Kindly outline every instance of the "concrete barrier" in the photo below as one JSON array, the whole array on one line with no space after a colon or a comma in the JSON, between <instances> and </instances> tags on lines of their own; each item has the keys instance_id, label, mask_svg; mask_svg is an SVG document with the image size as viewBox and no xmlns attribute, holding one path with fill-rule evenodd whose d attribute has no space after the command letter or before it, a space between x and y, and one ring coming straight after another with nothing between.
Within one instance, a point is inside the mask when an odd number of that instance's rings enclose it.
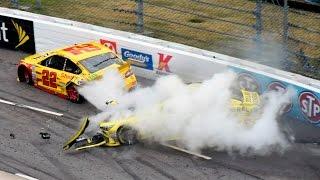
<instances>
[{"instance_id":1,"label":"concrete barrier","mask_svg":"<svg viewBox=\"0 0 320 180\"><path fill-rule=\"evenodd\" d=\"M238 73L239 84L244 88L257 91L261 93L271 90L286 90L289 86L295 90L297 95L291 99L291 104L284 108L284 117L296 133L298 140L300 136L304 140L320 141L320 81L258 64L221 54L166 41L147 37L135 34L101 27L73 21L4 8L0 8L0 15L20 19L28 20L33 22L36 51L40 52L80 42L89 41L99 41L112 49L126 60L130 60L134 67L136 74L151 79L155 79L161 75L172 74L176 74L185 80L191 82L200 81L210 78L213 74L230 69Z\"/></svg>"}]
</instances>

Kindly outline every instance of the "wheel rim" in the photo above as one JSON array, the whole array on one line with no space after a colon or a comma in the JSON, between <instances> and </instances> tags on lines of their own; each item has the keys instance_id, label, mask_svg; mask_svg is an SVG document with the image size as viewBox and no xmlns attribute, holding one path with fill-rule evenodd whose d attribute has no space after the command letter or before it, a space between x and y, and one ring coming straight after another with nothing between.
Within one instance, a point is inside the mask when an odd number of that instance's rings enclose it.
<instances>
[{"instance_id":1,"label":"wheel rim","mask_svg":"<svg viewBox=\"0 0 320 180\"><path fill-rule=\"evenodd\" d=\"M76 89L72 86L73 87L68 88L67 92L68 92L69 99L72 101L77 101L79 98L79 94Z\"/></svg>"},{"instance_id":2,"label":"wheel rim","mask_svg":"<svg viewBox=\"0 0 320 180\"><path fill-rule=\"evenodd\" d=\"M137 135L135 130L130 128L124 128L120 131L119 136L120 143L121 141L122 143L130 145L135 143L136 141Z\"/></svg>"},{"instance_id":3,"label":"wheel rim","mask_svg":"<svg viewBox=\"0 0 320 180\"><path fill-rule=\"evenodd\" d=\"M30 81L30 77L28 72L26 71L24 71L24 75L26 83L29 83Z\"/></svg>"}]
</instances>

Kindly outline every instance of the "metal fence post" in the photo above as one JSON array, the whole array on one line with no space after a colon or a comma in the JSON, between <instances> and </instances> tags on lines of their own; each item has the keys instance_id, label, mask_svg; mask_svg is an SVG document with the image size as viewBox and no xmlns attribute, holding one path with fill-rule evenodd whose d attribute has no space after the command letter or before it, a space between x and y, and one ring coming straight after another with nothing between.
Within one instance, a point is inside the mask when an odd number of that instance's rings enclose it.
<instances>
[{"instance_id":1,"label":"metal fence post","mask_svg":"<svg viewBox=\"0 0 320 180\"><path fill-rule=\"evenodd\" d=\"M289 70L291 69L290 65L291 66L288 59L288 34L289 29L288 14L289 9L288 2L287 0L284 0L283 13L283 53L283 62L284 68L285 70Z\"/></svg>"},{"instance_id":2,"label":"metal fence post","mask_svg":"<svg viewBox=\"0 0 320 180\"><path fill-rule=\"evenodd\" d=\"M17 8L19 8L19 0L11 0L11 3L12 7Z\"/></svg>"},{"instance_id":3,"label":"metal fence post","mask_svg":"<svg viewBox=\"0 0 320 180\"><path fill-rule=\"evenodd\" d=\"M143 11L143 0L136 0L136 14L137 18L136 23L136 29L137 33L143 33L144 31L144 26Z\"/></svg>"},{"instance_id":4,"label":"metal fence post","mask_svg":"<svg viewBox=\"0 0 320 180\"><path fill-rule=\"evenodd\" d=\"M254 26L256 31L256 35L254 41L255 39L256 45L256 55L260 56L262 48L261 50L262 41L261 43L262 37L261 39L262 31L262 0L256 0L256 5L255 9L254 14L256 18L256 24Z\"/></svg>"},{"instance_id":5,"label":"metal fence post","mask_svg":"<svg viewBox=\"0 0 320 180\"><path fill-rule=\"evenodd\" d=\"M36 7L37 9L41 9L41 0L37 0L35 1Z\"/></svg>"}]
</instances>

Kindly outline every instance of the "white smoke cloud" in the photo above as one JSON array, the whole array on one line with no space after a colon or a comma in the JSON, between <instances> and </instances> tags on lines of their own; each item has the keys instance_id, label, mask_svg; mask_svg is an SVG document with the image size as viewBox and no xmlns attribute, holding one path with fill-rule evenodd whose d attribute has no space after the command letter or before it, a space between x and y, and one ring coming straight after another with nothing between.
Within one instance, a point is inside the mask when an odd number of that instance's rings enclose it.
<instances>
[{"instance_id":1,"label":"white smoke cloud","mask_svg":"<svg viewBox=\"0 0 320 180\"><path fill-rule=\"evenodd\" d=\"M79 93L83 95L86 99L87 100L97 108L103 112L106 108L106 100L111 99L118 99L124 95L125 94L124 87L124 80L116 70L111 70L104 74L104 75L102 79L95 81L93 81L87 82L87 84L78 89Z\"/></svg>"},{"instance_id":2,"label":"white smoke cloud","mask_svg":"<svg viewBox=\"0 0 320 180\"><path fill-rule=\"evenodd\" d=\"M265 100L259 117L253 125L249 127L239 123L239 118L230 111L230 98L232 97L230 88L236 79L236 75L232 72L227 72L216 74L210 79L198 85L198 88L191 88L175 75L167 76L159 78L152 87L138 88L135 91L128 93L124 91L123 81L120 75L115 71L108 71L105 75L103 79L86 85L78 91L87 99L87 100L103 112L90 118L92 122L98 122L104 120L116 120L134 115L138 120L135 126L142 134L146 134L151 140L159 142L163 142L169 139L176 139L187 148L194 151L199 151L204 148L213 148L216 150L232 152L238 152L242 154L252 153L264 155L275 151L280 152L285 150L289 145L278 126L277 119L277 115L282 105L289 101L291 95L290 91L284 95L281 93L271 92L263 95ZM113 100L117 100L118 105L108 108L105 104L106 100Z\"/></svg>"}]
</instances>

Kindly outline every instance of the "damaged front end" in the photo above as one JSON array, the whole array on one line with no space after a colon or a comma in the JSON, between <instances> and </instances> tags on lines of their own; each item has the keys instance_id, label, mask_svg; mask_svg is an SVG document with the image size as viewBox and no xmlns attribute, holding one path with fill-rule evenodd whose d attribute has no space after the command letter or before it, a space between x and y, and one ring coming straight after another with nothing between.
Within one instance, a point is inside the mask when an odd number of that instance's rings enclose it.
<instances>
[{"instance_id":1,"label":"damaged front end","mask_svg":"<svg viewBox=\"0 0 320 180\"><path fill-rule=\"evenodd\" d=\"M72 136L71 136L69 140L64 144L63 149L66 150L70 149L74 145L76 150L80 150L89 148L96 147L106 144L106 141L104 137L101 133L98 133L91 138L85 138L81 137L89 125L90 121L88 117L84 117L79 130Z\"/></svg>"}]
</instances>

